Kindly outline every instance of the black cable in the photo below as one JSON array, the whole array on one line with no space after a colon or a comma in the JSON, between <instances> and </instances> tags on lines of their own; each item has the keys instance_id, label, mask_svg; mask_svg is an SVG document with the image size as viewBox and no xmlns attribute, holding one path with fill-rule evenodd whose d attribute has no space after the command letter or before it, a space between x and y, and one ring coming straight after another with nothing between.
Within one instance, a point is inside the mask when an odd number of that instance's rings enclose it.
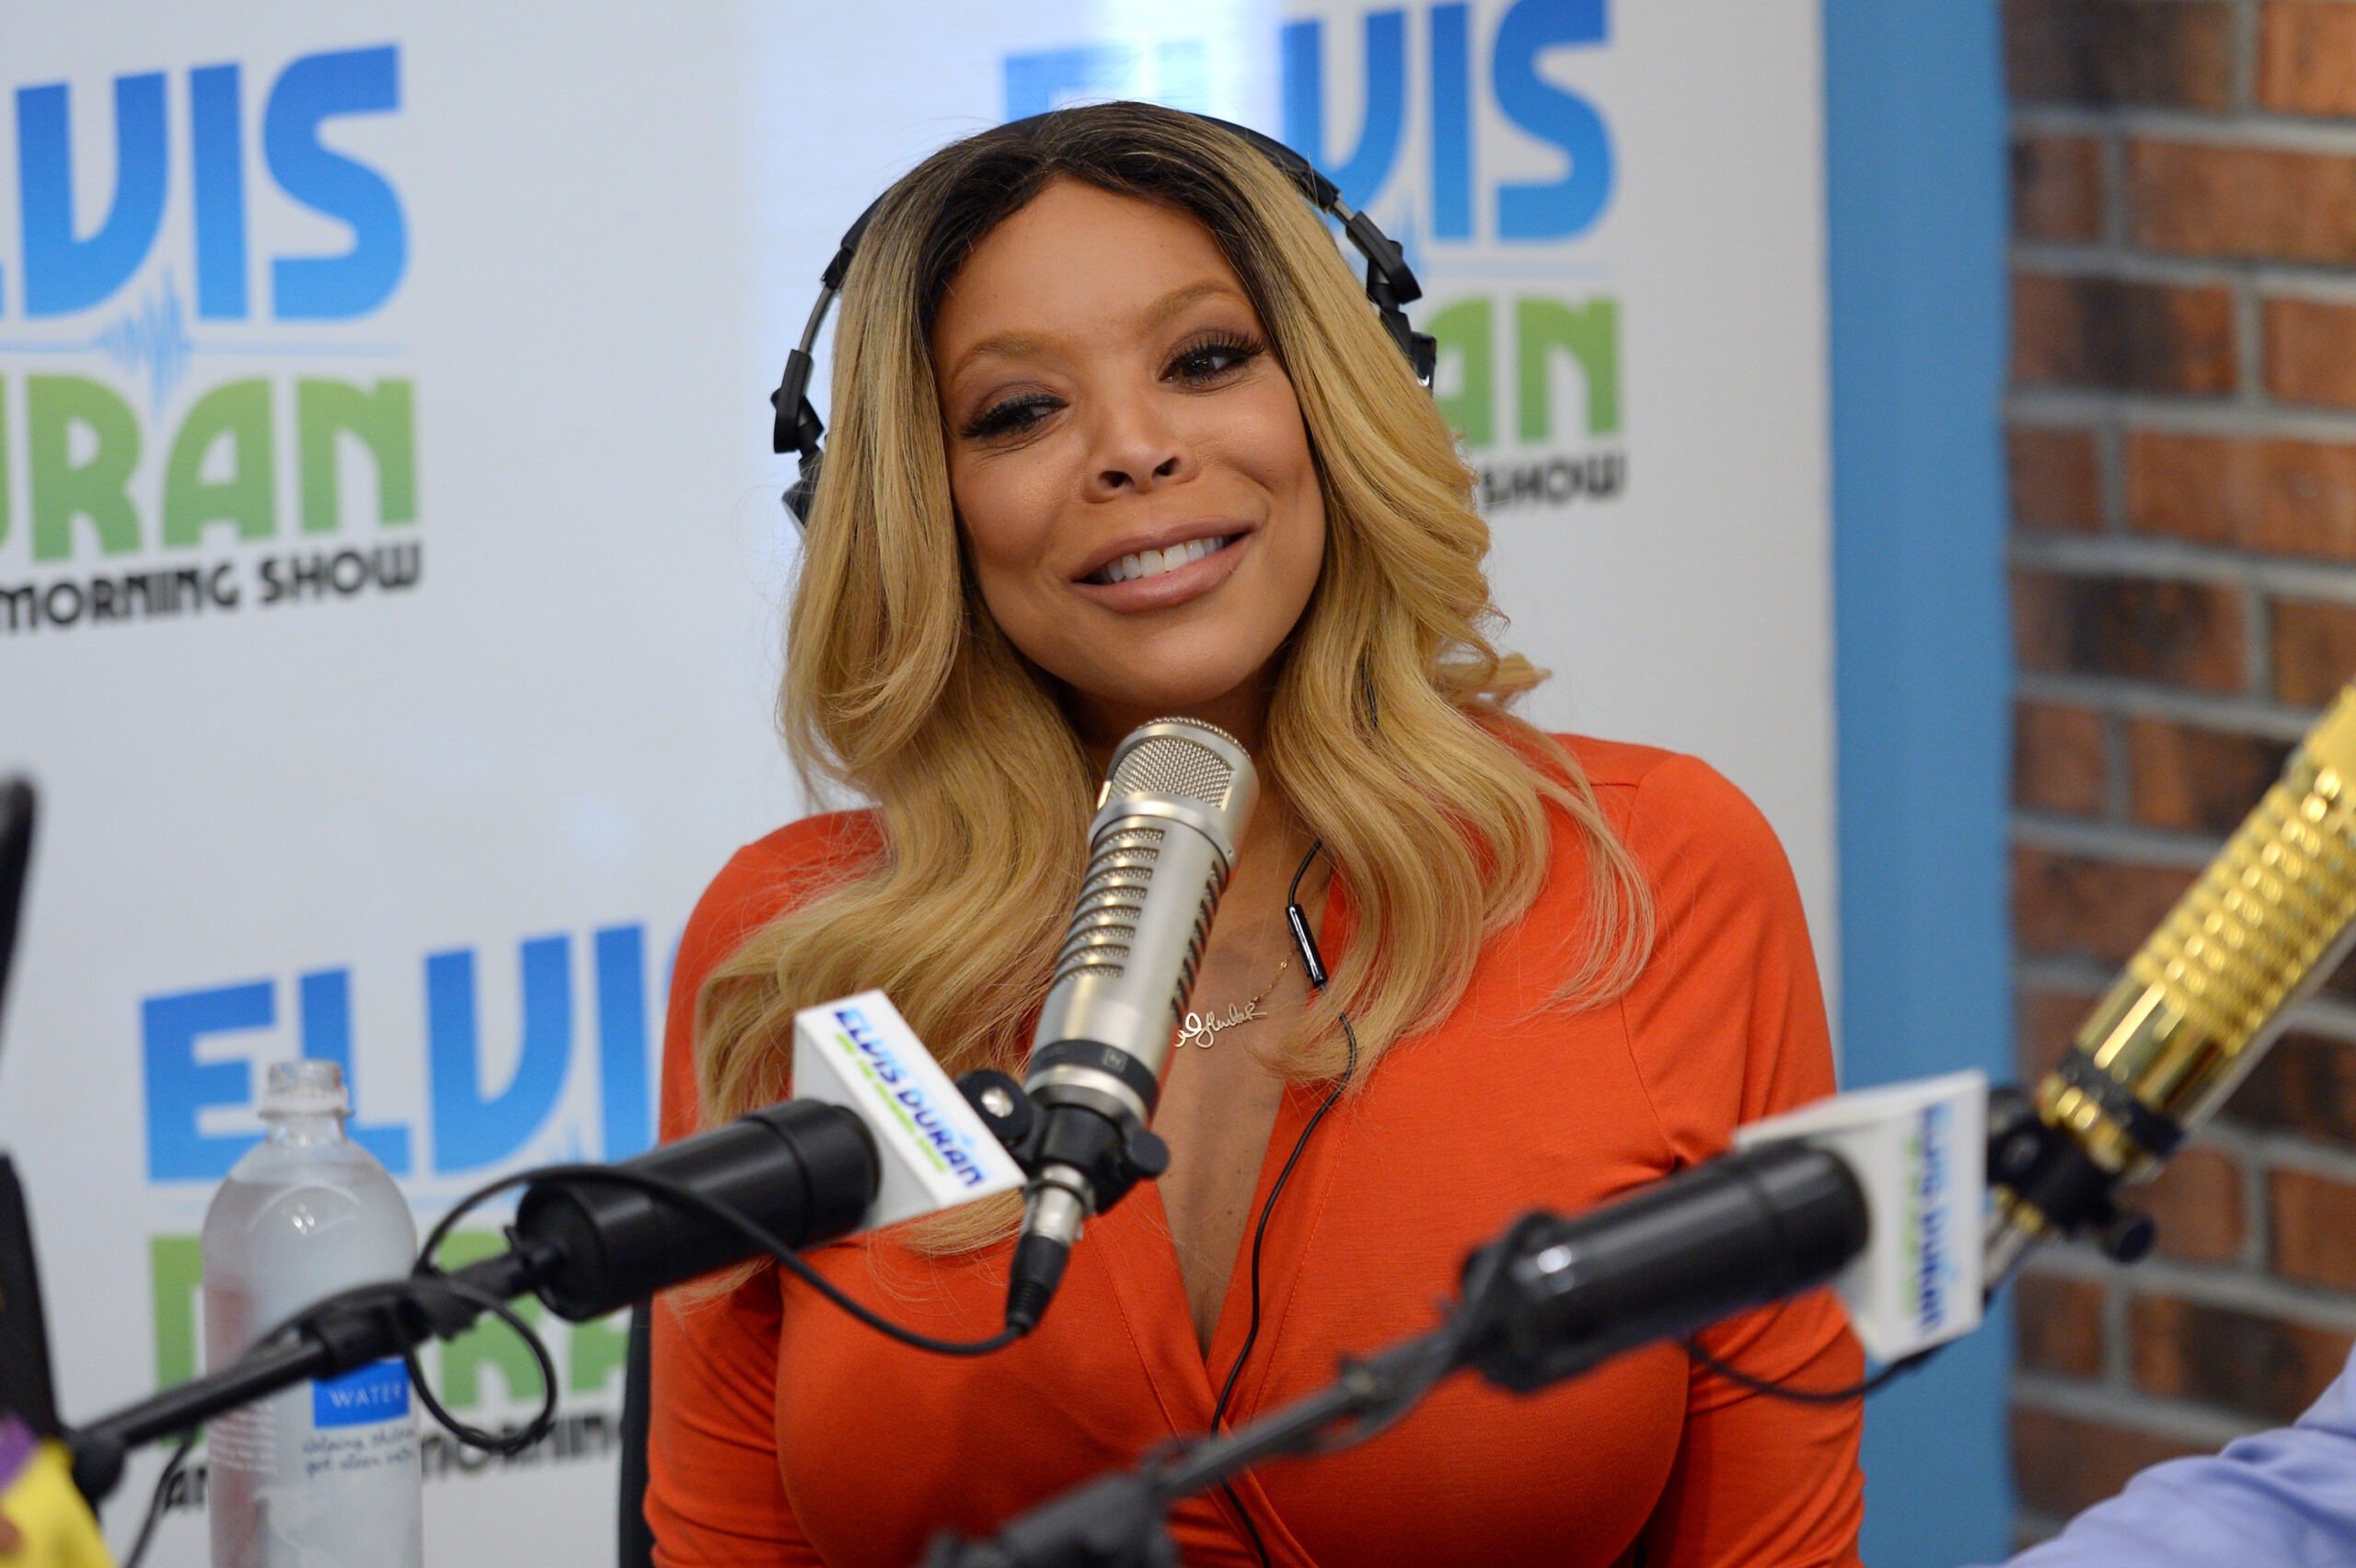
<instances>
[{"instance_id":1,"label":"black cable","mask_svg":"<svg viewBox=\"0 0 2356 1568\"><path fill-rule=\"evenodd\" d=\"M1219 1391L1208 1427L1216 1435L1245 1363L1255 1343L1262 1321L1261 1264L1263 1247L1273 1210L1312 1133L1341 1096L1354 1074L1359 1048L1347 1015L1337 1015L1349 1050L1343 1075L1307 1123L1272 1186L1254 1231L1249 1272L1251 1310L1246 1335ZM1321 839L1314 841L1291 881L1287 898L1287 920L1297 936L1314 945L1299 905L1298 895L1301 881L1323 848ZM1249 1513L1229 1481L1219 1485L1243 1524L1262 1568L1273 1568L1271 1559ZM1304 968L1311 976L1323 974L1322 956L1312 959L1311 951L1303 951Z\"/></svg>"},{"instance_id":2,"label":"black cable","mask_svg":"<svg viewBox=\"0 0 2356 1568\"><path fill-rule=\"evenodd\" d=\"M891 1339L934 1354L973 1357L1003 1348L1022 1336L1015 1328L978 1342L941 1342L893 1324L849 1297L805 1263L785 1241L736 1209L679 1182L619 1167L572 1164L538 1167L502 1177L465 1194L433 1228L422 1245L414 1272L403 1280L368 1283L311 1303L252 1342L258 1347L302 1331L326 1316L353 1310L387 1310L412 1305L431 1313L428 1297L456 1298L500 1319L529 1349L543 1384L541 1407L525 1426L495 1432L463 1422L442 1404L430 1387L412 1346L403 1349L402 1360L422 1403L439 1424L466 1447L509 1455L522 1452L543 1439L555 1425L559 1379L552 1355L541 1336L506 1302L443 1271L433 1259L462 1218L503 1192L541 1180L598 1180L640 1191L681 1209L702 1215L738 1233L857 1320ZM153 1536L169 1484L195 1441L198 1428L187 1432L156 1484L143 1525L124 1568L134 1568Z\"/></svg>"},{"instance_id":3,"label":"black cable","mask_svg":"<svg viewBox=\"0 0 2356 1568\"><path fill-rule=\"evenodd\" d=\"M458 1219L501 1192L540 1180L600 1181L635 1190L712 1220L735 1232L858 1321L896 1342L933 1354L953 1356L976 1356L1000 1350L1023 1336L1022 1330L1009 1329L980 1342L941 1341L915 1332L885 1320L846 1295L807 1264L785 1241L737 1210L684 1184L618 1166L569 1164L546 1166L504 1177L468 1194L436 1225L421 1250L420 1269L443 1278L430 1262Z\"/></svg>"},{"instance_id":4,"label":"black cable","mask_svg":"<svg viewBox=\"0 0 2356 1568\"><path fill-rule=\"evenodd\" d=\"M137 1568L150 1546L163 1512L171 1482L179 1472L197 1438L198 1430L192 1427L183 1436L167 1459L156 1482L134 1543L122 1562L121 1568Z\"/></svg>"},{"instance_id":5,"label":"black cable","mask_svg":"<svg viewBox=\"0 0 2356 1568\"><path fill-rule=\"evenodd\" d=\"M496 1435L459 1422L441 1405L425 1380L412 1349L405 1350L402 1357L414 1389L437 1421L468 1446L514 1454L538 1441L554 1425L557 1378L553 1359L544 1343L514 1311L483 1292L434 1273L398 1281L373 1282L341 1291L311 1303L277 1323L252 1343L255 1349L304 1331L321 1319L348 1311L388 1310L417 1303L421 1296L437 1292L468 1300L502 1318L525 1343L537 1361L544 1384L544 1405L533 1422L520 1432ZM140 1530L122 1568L135 1568L150 1545L163 1512L169 1487L194 1447L201 1428L191 1426L183 1435L156 1482Z\"/></svg>"},{"instance_id":6,"label":"black cable","mask_svg":"<svg viewBox=\"0 0 2356 1568\"><path fill-rule=\"evenodd\" d=\"M494 1433L461 1421L442 1405L424 1378L413 1346L404 1349L402 1358L421 1401L439 1424L468 1447L509 1456L525 1452L553 1430L556 1419L558 1378L553 1359L542 1337L515 1311L494 1295L435 1272L413 1274L411 1286L442 1292L498 1317L522 1340L533 1355L543 1386L541 1408L525 1426Z\"/></svg>"},{"instance_id":7,"label":"black cable","mask_svg":"<svg viewBox=\"0 0 2356 1568\"><path fill-rule=\"evenodd\" d=\"M1692 1360L1720 1377L1754 1392L1793 1402L1810 1404L1838 1404L1869 1396L1900 1375L1914 1370L1929 1361L1944 1345L1935 1345L1895 1361L1854 1385L1826 1389L1796 1389L1782 1381L1763 1379L1739 1370L1702 1347L1697 1338L1688 1337L1682 1343Z\"/></svg>"}]
</instances>

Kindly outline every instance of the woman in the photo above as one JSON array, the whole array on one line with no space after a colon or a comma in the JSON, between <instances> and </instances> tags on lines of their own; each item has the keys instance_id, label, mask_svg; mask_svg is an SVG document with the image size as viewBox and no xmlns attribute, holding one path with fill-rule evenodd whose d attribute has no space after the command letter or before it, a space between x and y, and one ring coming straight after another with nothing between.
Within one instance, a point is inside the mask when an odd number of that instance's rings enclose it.
<instances>
[{"instance_id":1,"label":"woman","mask_svg":"<svg viewBox=\"0 0 2356 1568\"><path fill-rule=\"evenodd\" d=\"M1265 156L1207 122L1140 105L1102 105L984 133L938 153L888 193L849 273L836 349L833 433L795 601L780 718L802 767L876 804L794 824L738 853L697 909L676 966L665 1058L665 1136L722 1121L784 1094L793 1009L881 986L948 1068L1019 1067L1079 881L1096 778L1121 734L1162 712L1201 717L1242 738L1264 788L1197 978L1195 1011L1247 1020L1175 1050L1156 1119L1172 1167L1090 1227L1038 1332L993 1357L944 1361L889 1343L767 1268L658 1312L649 1511L664 1562L912 1563L938 1528L973 1533L1174 1436L1242 1422L1331 1378L1337 1358L1428 1327L1467 1251L1530 1206L1576 1211L1722 1149L1733 1126L1831 1090L1826 1029L1796 894L1771 831L1733 787L1689 757L1539 733L1507 712L1538 674L1490 647L1485 531L1451 438L1301 197ZM1759 1399L1659 1346L1524 1401L1460 1378L1382 1438L1336 1458L1277 1465L1181 1509L1172 1524L1189 1562L1848 1563L1855 1560L1857 1412ZM813 1256L833 1283L919 1332L978 1340L999 1326L1015 1208L984 1205ZM1819 1297L1726 1325L1709 1347L1755 1376L1820 1388L1853 1381L1860 1359L1836 1307ZM1283 932L1293 882L1334 973L1312 997ZM1256 1249L1249 1237L1295 1150L1299 1157Z\"/></svg>"}]
</instances>

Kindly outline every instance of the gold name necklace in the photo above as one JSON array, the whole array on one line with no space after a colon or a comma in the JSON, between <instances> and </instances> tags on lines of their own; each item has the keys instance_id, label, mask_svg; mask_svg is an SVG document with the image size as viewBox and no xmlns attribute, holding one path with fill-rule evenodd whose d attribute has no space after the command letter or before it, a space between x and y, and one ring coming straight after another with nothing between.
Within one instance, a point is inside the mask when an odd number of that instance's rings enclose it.
<instances>
[{"instance_id":1,"label":"gold name necklace","mask_svg":"<svg viewBox=\"0 0 2356 1568\"><path fill-rule=\"evenodd\" d=\"M1191 1043L1208 1049L1219 1032L1264 1016L1260 1011L1260 1003L1275 987L1290 962L1286 959L1261 992L1241 1004L1230 1004L1224 1017L1209 1017L1190 1010L1185 1015L1175 1044L1183 1048Z\"/></svg>"}]
</instances>

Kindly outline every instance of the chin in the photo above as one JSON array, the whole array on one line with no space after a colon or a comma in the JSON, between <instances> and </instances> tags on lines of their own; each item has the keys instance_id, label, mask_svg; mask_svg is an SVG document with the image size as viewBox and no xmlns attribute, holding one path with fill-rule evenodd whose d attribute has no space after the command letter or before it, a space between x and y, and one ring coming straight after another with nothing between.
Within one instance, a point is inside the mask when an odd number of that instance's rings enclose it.
<instances>
[{"instance_id":1,"label":"chin","mask_svg":"<svg viewBox=\"0 0 2356 1568\"><path fill-rule=\"evenodd\" d=\"M1173 671L1155 663L1153 677L1115 682L1067 680L1063 683L1079 702L1118 710L1128 710L1152 716L1205 713L1229 706L1239 692L1253 683L1258 671L1253 665L1236 666L1222 663L1217 666ZM1138 663L1149 663L1150 654L1132 655Z\"/></svg>"}]
</instances>

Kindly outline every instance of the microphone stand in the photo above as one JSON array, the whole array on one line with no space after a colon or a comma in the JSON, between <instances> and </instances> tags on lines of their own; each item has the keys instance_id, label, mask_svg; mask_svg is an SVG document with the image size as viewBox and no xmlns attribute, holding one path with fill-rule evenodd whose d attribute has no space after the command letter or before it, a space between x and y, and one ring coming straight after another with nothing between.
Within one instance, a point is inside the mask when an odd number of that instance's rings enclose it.
<instances>
[{"instance_id":1,"label":"microphone stand","mask_svg":"<svg viewBox=\"0 0 2356 1568\"><path fill-rule=\"evenodd\" d=\"M64 1434L76 1486L95 1507L119 1484L129 1451L304 1382L333 1378L410 1351L433 1339L450 1339L470 1328L495 1303L529 1292L559 1262L555 1248L534 1244L471 1264L435 1281L417 1277L344 1293L313 1308L292 1341L259 1344L229 1366L167 1389Z\"/></svg>"},{"instance_id":2,"label":"microphone stand","mask_svg":"<svg viewBox=\"0 0 2356 1568\"><path fill-rule=\"evenodd\" d=\"M1744 1309L1780 1299L1829 1280L1866 1245L1865 1196L1840 1158L1802 1142L1773 1142L1689 1169L1581 1217L1528 1214L1467 1260L1458 1303L1438 1327L1362 1361L1346 1361L1334 1383L1228 1434L1212 1434L1060 1497L1016 1519L991 1540L974 1544L944 1532L931 1542L922 1568L1173 1568L1178 1560L1165 1526L1167 1506L1272 1458L1334 1451L1370 1438L1405 1414L1442 1378L1471 1366L1494 1385L1525 1395L1641 1344L1690 1332Z\"/></svg>"},{"instance_id":3,"label":"microphone stand","mask_svg":"<svg viewBox=\"0 0 2356 1568\"><path fill-rule=\"evenodd\" d=\"M1465 1365L1469 1328L1483 1315L1472 1302L1440 1326L1366 1360L1346 1362L1334 1383L1231 1432L1200 1437L1132 1471L1114 1472L1051 1501L1011 1522L994 1539L972 1543L947 1532L934 1538L922 1568L1175 1568L1180 1560L1165 1522L1172 1503L1209 1490L1269 1458L1334 1451L1370 1437L1409 1412L1438 1379ZM1328 1430L1345 1421L1356 1425L1331 1435Z\"/></svg>"}]
</instances>

